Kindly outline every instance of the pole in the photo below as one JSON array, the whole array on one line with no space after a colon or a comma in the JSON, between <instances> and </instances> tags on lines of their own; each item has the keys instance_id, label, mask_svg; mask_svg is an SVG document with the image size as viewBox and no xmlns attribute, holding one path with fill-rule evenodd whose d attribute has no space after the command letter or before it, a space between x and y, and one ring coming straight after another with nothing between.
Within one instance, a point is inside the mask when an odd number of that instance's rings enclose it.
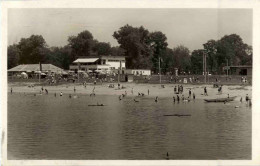
<instances>
[{"instance_id":1,"label":"pole","mask_svg":"<svg viewBox=\"0 0 260 166\"><path fill-rule=\"evenodd\" d=\"M226 65L227 69L226 67L227 71L227 79L228 77L228 59L226 59Z\"/></svg>"},{"instance_id":2,"label":"pole","mask_svg":"<svg viewBox=\"0 0 260 166\"><path fill-rule=\"evenodd\" d=\"M160 83L161 85L161 75L160 62L160 56L159 59L159 73Z\"/></svg>"},{"instance_id":3,"label":"pole","mask_svg":"<svg viewBox=\"0 0 260 166\"><path fill-rule=\"evenodd\" d=\"M207 81L207 60L206 59L207 57L205 53L205 74L206 72L205 77L205 84Z\"/></svg>"}]
</instances>

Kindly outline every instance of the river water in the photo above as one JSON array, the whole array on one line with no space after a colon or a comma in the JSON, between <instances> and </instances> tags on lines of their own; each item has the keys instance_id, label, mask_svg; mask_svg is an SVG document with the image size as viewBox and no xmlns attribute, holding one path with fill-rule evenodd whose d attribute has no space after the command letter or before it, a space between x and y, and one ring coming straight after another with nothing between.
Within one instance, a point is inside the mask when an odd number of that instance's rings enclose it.
<instances>
[{"instance_id":1,"label":"river water","mask_svg":"<svg viewBox=\"0 0 260 166\"><path fill-rule=\"evenodd\" d=\"M226 104L220 103L207 103L199 99L194 101L183 103L174 103L171 98L162 98L156 103L153 98L147 97L137 97L138 102L134 102L132 97L126 97L119 101L118 96L100 95L91 98L89 95L79 95L78 98L69 98L68 94L56 97L52 94L35 96L30 93L14 93L8 95L8 159L29 159L34 160L38 159L61 160L100 160L104 159L115 160L119 159L158 160L166 159L167 151L170 159L206 159L210 160L223 159L251 159L251 109L246 104L235 101ZM96 104L98 102L106 106L87 106L90 104ZM191 116L166 116L164 115L183 114ZM239 105L239 109L234 107Z\"/></svg>"}]
</instances>

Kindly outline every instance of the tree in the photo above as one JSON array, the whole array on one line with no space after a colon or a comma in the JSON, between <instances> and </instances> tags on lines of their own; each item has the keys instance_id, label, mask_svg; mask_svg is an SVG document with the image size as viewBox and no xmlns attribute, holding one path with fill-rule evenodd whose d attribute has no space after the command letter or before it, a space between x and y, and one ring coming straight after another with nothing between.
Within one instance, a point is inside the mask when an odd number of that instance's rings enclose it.
<instances>
[{"instance_id":1,"label":"tree","mask_svg":"<svg viewBox=\"0 0 260 166\"><path fill-rule=\"evenodd\" d=\"M189 49L181 45L176 47L173 50L173 54L174 66L179 69L179 72L186 72L186 73L190 71L191 64L190 59L190 57L189 53L190 55Z\"/></svg>"},{"instance_id":2,"label":"tree","mask_svg":"<svg viewBox=\"0 0 260 166\"><path fill-rule=\"evenodd\" d=\"M41 35L33 35L28 38L22 38L19 43L18 46L18 47L20 51L20 55L19 64L26 64L35 63L44 62L48 49L47 50L47 45L44 39Z\"/></svg>"},{"instance_id":3,"label":"tree","mask_svg":"<svg viewBox=\"0 0 260 166\"><path fill-rule=\"evenodd\" d=\"M217 41L213 40L209 40L209 41L206 42L208 43L203 44L207 57L207 66L208 70L212 73L216 72L218 70L217 55L217 43L218 45Z\"/></svg>"},{"instance_id":4,"label":"tree","mask_svg":"<svg viewBox=\"0 0 260 166\"><path fill-rule=\"evenodd\" d=\"M114 47L112 47L111 50L111 55L114 56L121 56L125 55L125 53L126 51L118 46Z\"/></svg>"},{"instance_id":5,"label":"tree","mask_svg":"<svg viewBox=\"0 0 260 166\"><path fill-rule=\"evenodd\" d=\"M72 59L70 56L71 56L71 50L69 46L66 46L62 47L51 47L47 56L46 59L45 63L50 63L54 65L65 69L69 69L69 66L73 60Z\"/></svg>"},{"instance_id":6,"label":"tree","mask_svg":"<svg viewBox=\"0 0 260 166\"><path fill-rule=\"evenodd\" d=\"M86 30L80 33L76 36L71 36L68 38L69 46L71 47L72 55L73 59L74 59L78 56L91 56L93 52L93 48L95 45L96 41L94 41L92 34L88 31Z\"/></svg>"},{"instance_id":7,"label":"tree","mask_svg":"<svg viewBox=\"0 0 260 166\"><path fill-rule=\"evenodd\" d=\"M200 50L194 50L191 55L191 63L192 73L195 74L202 74L203 70L203 54L204 50L202 49L198 49Z\"/></svg>"},{"instance_id":8,"label":"tree","mask_svg":"<svg viewBox=\"0 0 260 166\"><path fill-rule=\"evenodd\" d=\"M119 29L118 31L114 32L113 37L117 40L120 45L120 48L124 49L126 52L125 51L126 59L127 59L126 64L127 68L150 68L151 63L143 63L151 60L152 53L150 48L148 44L148 41L149 31L143 27L134 27L130 26L127 24Z\"/></svg>"},{"instance_id":9,"label":"tree","mask_svg":"<svg viewBox=\"0 0 260 166\"><path fill-rule=\"evenodd\" d=\"M155 31L157 32L153 32L149 34L149 41L148 39L151 49L152 47L153 52L153 56L152 60L154 69L158 69L159 56L161 58L163 58L164 55L161 53L166 53L166 51L165 51L167 47L168 43L167 44L167 39L166 35L159 31Z\"/></svg>"},{"instance_id":10,"label":"tree","mask_svg":"<svg viewBox=\"0 0 260 166\"><path fill-rule=\"evenodd\" d=\"M100 42L98 42L94 45L93 50L93 51L97 53L99 55L110 55L111 53L111 47L110 43Z\"/></svg>"},{"instance_id":11,"label":"tree","mask_svg":"<svg viewBox=\"0 0 260 166\"><path fill-rule=\"evenodd\" d=\"M20 55L20 51L18 47L19 46L15 44L13 45L8 46L7 56L8 60L8 69L12 68L18 65L19 63Z\"/></svg>"}]
</instances>

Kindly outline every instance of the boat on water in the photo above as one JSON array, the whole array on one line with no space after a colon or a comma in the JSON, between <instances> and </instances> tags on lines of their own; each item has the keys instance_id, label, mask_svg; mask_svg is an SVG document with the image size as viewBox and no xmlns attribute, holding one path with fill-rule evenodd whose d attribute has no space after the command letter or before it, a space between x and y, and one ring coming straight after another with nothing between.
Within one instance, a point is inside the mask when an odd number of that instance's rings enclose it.
<instances>
[{"instance_id":1,"label":"boat on water","mask_svg":"<svg viewBox=\"0 0 260 166\"><path fill-rule=\"evenodd\" d=\"M203 99L207 102L227 102L232 101L237 97L235 96L232 97L222 98L208 99Z\"/></svg>"}]
</instances>

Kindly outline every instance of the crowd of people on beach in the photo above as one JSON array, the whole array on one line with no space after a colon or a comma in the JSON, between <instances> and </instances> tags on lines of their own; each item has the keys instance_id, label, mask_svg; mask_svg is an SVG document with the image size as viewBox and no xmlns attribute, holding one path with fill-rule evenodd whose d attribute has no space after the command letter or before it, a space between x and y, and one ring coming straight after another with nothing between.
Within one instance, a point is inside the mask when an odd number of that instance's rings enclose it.
<instances>
[{"instance_id":1,"label":"crowd of people on beach","mask_svg":"<svg viewBox=\"0 0 260 166\"><path fill-rule=\"evenodd\" d=\"M186 96L184 96L184 89L183 85L175 85L173 89L173 92L175 96L172 97L174 104L175 102L179 103L180 101L184 102L184 103L192 101L191 100L195 101L196 97L196 96L195 92L192 92L191 88L187 88L188 90L188 95ZM44 92L47 96L49 93L48 89L42 86L40 90L40 95L44 94ZM77 90L75 86L73 88L74 96L71 95L73 94L69 94L69 98L78 98L78 96L76 94ZM251 100L247 94L245 98L246 103L250 106L252 105ZM123 94L119 95L119 100L121 100L127 96L127 91L125 90ZM206 85L203 89L204 93L203 93L200 95L208 96L208 91ZM219 85L217 90L218 94L221 94L222 92L223 85ZM119 83L118 84L117 89L119 90L126 89L126 87L125 87ZM137 92L137 96L142 97L144 97L146 94L142 92ZM90 92L90 97L95 97L95 86L94 87L91 94ZM84 88L87 88L87 84L86 82L82 82L84 83L82 84ZM114 84L109 84L108 87L111 88L115 88ZM159 101L159 97L157 96L156 96L154 101L157 102ZM134 95L134 89L132 86L131 90L131 94ZM150 90L148 87L147 92L148 97L150 94ZM243 98L241 96L240 100L241 104L243 102ZM135 98L134 97L134 102L138 102L140 101ZM61 92L60 91L59 96L63 96L63 92ZM11 87L10 92L13 93L13 87ZM57 92L56 93L55 91L54 96L57 97ZM162 88L165 88L165 85L161 85ZM35 86L31 86L29 87L33 87ZM229 99L229 95L228 93L228 97ZM33 95L36 96L36 94ZM96 85L95 83L93 84Z\"/></svg>"}]
</instances>

